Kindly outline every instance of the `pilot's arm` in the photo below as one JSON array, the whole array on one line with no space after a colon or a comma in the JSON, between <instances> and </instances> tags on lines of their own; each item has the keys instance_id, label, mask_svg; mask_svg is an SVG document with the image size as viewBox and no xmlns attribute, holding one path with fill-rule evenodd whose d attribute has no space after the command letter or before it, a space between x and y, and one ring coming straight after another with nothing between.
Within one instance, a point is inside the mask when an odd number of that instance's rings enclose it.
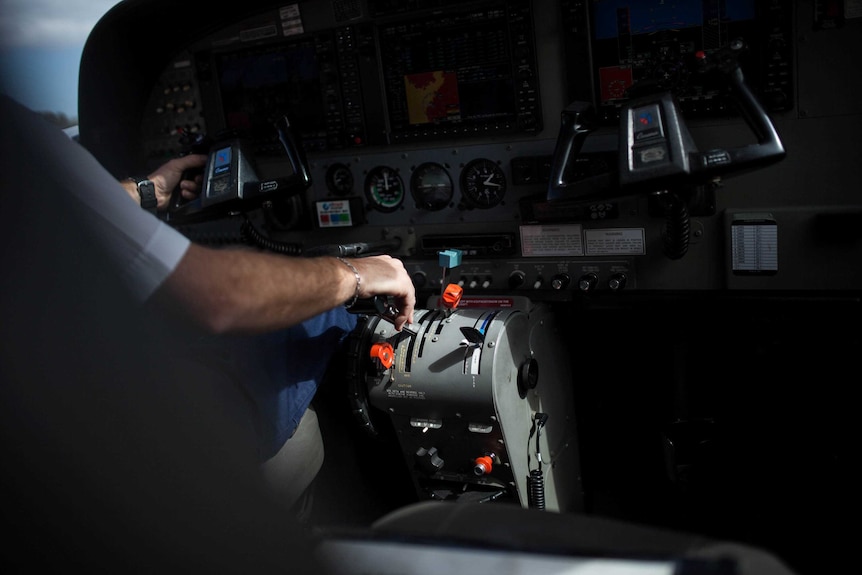
<instances>
[{"instance_id":1,"label":"pilot's arm","mask_svg":"<svg viewBox=\"0 0 862 575\"><path fill-rule=\"evenodd\" d=\"M35 148L57 159L65 188L85 206L84 223L107 249L118 273L139 301L172 306L209 331L220 333L254 333L289 327L353 299L382 295L394 295L400 312L395 321L399 328L412 318L415 294L411 279L400 260L384 255L351 260L351 265L332 257L304 258L245 250L215 249L197 245L166 223L144 210L120 189L121 185L85 148L69 139L63 132L7 97L9 123L20 122L20 126L6 126L33 140ZM178 179L183 170L199 161L189 157L171 161L151 175L158 180L159 174L172 174ZM171 189L170 182L165 179L165 190Z\"/></svg>"}]
</instances>

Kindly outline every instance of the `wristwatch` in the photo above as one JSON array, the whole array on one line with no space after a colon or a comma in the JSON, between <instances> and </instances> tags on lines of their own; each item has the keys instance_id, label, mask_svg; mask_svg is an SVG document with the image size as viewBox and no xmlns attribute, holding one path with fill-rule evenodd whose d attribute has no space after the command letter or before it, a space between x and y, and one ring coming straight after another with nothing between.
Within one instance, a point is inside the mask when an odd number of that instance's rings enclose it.
<instances>
[{"instance_id":1,"label":"wristwatch","mask_svg":"<svg viewBox=\"0 0 862 575\"><path fill-rule=\"evenodd\" d=\"M158 203L155 191L155 183L146 178L131 178L136 184L138 192L140 196L140 203L142 208L155 214L157 210Z\"/></svg>"}]
</instances>

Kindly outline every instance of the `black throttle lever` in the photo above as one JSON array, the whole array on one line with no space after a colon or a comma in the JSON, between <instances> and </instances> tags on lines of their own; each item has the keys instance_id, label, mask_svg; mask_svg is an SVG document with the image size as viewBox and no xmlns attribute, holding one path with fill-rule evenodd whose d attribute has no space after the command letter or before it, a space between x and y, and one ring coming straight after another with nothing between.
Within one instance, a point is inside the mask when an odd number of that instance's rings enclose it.
<instances>
[{"instance_id":1,"label":"black throttle lever","mask_svg":"<svg viewBox=\"0 0 862 575\"><path fill-rule=\"evenodd\" d=\"M357 299L347 310L353 314L379 317L384 320L394 324L394 320L399 311L392 301L391 296L377 295L368 298ZM415 336L416 332L405 325L396 337L400 340L400 336L407 335Z\"/></svg>"},{"instance_id":2,"label":"black throttle lever","mask_svg":"<svg viewBox=\"0 0 862 575\"><path fill-rule=\"evenodd\" d=\"M352 304L348 310L351 313L359 315L375 315L382 316L386 315L393 316L397 313L397 308L390 302L388 297L380 295L376 295L369 298L358 299Z\"/></svg>"}]
</instances>

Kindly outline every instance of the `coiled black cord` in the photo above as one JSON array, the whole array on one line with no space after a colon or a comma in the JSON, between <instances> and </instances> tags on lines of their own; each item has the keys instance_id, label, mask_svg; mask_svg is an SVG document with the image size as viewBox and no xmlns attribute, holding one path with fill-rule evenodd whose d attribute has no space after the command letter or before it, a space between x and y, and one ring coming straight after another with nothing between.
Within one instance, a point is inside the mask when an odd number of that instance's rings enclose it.
<instances>
[{"instance_id":1,"label":"coiled black cord","mask_svg":"<svg viewBox=\"0 0 862 575\"><path fill-rule=\"evenodd\" d=\"M240 231L243 239L247 244L285 255L289 255L298 256L302 254L302 249L301 245L295 243L283 242L271 239L262 234L254 225L244 213L243 215L244 219Z\"/></svg>"},{"instance_id":2,"label":"coiled black cord","mask_svg":"<svg viewBox=\"0 0 862 575\"><path fill-rule=\"evenodd\" d=\"M528 502L530 508L541 509L545 509L545 500L544 477L541 469L535 469L530 471L530 474L528 478Z\"/></svg>"},{"instance_id":3,"label":"coiled black cord","mask_svg":"<svg viewBox=\"0 0 862 575\"><path fill-rule=\"evenodd\" d=\"M545 413L536 413L534 419L534 428L536 439L535 447L537 459L537 469L531 470L527 479L528 485L528 504L530 508L541 509L546 509L545 497L544 478L542 468L542 458L540 448L540 442L541 430L547 422L549 416Z\"/></svg>"}]
</instances>

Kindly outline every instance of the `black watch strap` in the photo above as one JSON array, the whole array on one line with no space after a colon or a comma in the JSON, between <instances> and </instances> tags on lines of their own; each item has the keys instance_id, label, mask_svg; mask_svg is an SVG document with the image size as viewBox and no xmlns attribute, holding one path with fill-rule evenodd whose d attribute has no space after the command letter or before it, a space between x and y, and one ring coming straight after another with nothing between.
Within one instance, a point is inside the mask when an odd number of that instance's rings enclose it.
<instances>
[{"instance_id":1,"label":"black watch strap","mask_svg":"<svg viewBox=\"0 0 862 575\"><path fill-rule=\"evenodd\" d=\"M140 196L140 203L142 208L155 214L157 210L158 202L155 191L155 183L146 178L130 178L136 183L138 192Z\"/></svg>"}]
</instances>

